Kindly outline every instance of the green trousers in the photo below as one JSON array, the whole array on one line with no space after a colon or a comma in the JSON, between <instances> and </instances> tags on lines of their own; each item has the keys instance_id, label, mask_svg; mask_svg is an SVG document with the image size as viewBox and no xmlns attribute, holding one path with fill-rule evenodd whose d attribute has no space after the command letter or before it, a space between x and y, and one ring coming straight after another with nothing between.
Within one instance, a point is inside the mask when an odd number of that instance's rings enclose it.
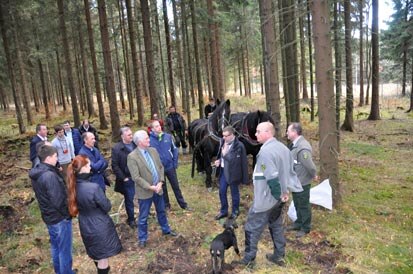
<instances>
[{"instance_id":1,"label":"green trousers","mask_svg":"<svg viewBox=\"0 0 413 274\"><path fill-rule=\"evenodd\" d=\"M292 193L294 204L296 211L297 215L297 219L294 223L294 227L298 230L302 230L305 232L310 232L311 228L311 205L309 201L311 184L310 184L303 186L304 191L300 192L294 192Z\"/></svg>"}]
</instances>

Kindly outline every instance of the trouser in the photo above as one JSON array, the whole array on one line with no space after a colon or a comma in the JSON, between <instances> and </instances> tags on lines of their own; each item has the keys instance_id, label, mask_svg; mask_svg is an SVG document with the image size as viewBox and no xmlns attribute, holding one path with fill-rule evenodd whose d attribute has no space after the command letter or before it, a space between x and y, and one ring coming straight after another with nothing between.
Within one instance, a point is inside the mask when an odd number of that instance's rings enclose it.
<instances>
[{"instance_id":1,"label":"trouser","mask_svg":"<svg viewBox=\"0 0 413 274\"><path fill-rule=\"evenodd\" d=\"M58 223L51 225L47 225L48 230L50 238L51 250L51 255L54 269L55 273L60 274L70 274L74 273L72 269L72 223L71 219L64 219Z\"/></svg>"},{"instance_id":2,"label":"trouser","mask_svg":"<svg viewBox=\"0 0 413 274\"><path fill-rule=\"evenodd\" d=\"M297 229L303 230L305 232L310 232L311 228L311 205L309 200L310 198L310 194L311 184L310 184L303 186L304 191L300 192L294 192L292 193L294 204L296 211L297 215L297 219L294 223L294 227Z\"/></svg>"},{"instance_id":3,"label":"trouser","mask_svg":"<svg viewBox=\"0 0 413 274\"><path fill-rule=\"evenodd\" d=\"M278 215L280 208L284 204L277 204L272 208L264 212L255 213L251 207L248 214L247 221L245 225L245 249L244 260L248 262L255 260L256 255L258 250L257 248L258 242L263 231L267 224L268 224L269 229L273 243L274 249L274 255L278 258L283 258L285 255L285 251L286 241L284 236L284 232L282 224L282 213L276 218L272 217Z\"/></svg>"},{"instance_id":4,"label":"trouser","mask_svg":"<svg viewBox=\"0 0 413 274\"><path fill-rule=\"evenodd\" d=\"M222 169L221 172L219 179L219 194L221 205L220 213L223 214L227 214L228 212L229 204L228 206L227 191L229 185L231 191L232 205L232 212L233 214L237 214L239 213L239 209L240 197L239 188L238 184L232 183L234 184L228 184L228 183L224 175L224 171Z\"/></svg>"},{"instance_id":5,"label":"trouser","mask_svg":"<svg viewBox=\"0 0 413 274\"><path fill-rule=\"evenodd\" d=\"M186 203L179 186L179 183L177 178L176 169L173 168L166 171L165 170L165 175L170 183L176 199L179 205L183 209L187 207L187 203ZM170 204L167 187L166 183L165 182L162 186L163 190L163 194L165 203L165 206L170 208Z\"/></svg>"},{"instance_id":6,"label":"trouser","mask_svg":"<svg viewBox=\"0 0 413 274\"><path fill-rule=\"evenodd\" d=\"M151 205L153 202L155 206L157 219L163 233L164 234L168 234L171 230L169 226L168 221L166 216L164 200L163 196L158 194L154 193L152 197L147 199L138 199L139 207L138 230L138 242L146 242L148 238L148 224L147 222Z\"/></svg>"},{"instance_id":7,"label":"trouser","mask_svg":"<svg viewBox=\"0 0 413 274\"><path fill-rule=\"evenodd\" d=\"M135 188L135 184L133 180L129 179L128 181L124 182L123 181L123 185L124 193L123 193L125 201L125 207L127 214L128 217L127 222L128 224L133 223L135 222L134 211L134 204Z\"/></svg>"}]
</instances>

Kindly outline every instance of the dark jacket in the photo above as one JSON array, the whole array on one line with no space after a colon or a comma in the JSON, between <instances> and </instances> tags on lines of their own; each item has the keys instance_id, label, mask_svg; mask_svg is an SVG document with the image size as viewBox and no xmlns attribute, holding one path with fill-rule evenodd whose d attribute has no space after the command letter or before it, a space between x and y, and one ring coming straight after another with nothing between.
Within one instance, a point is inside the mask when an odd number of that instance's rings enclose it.
<instances>
[{"instance_id":1,"label":"dark jacket","mask_svg":"<svg viewBox=\"0 0 413 274\"><path fill-rule=\"evenodd\" d=\"M122 188L125 178L130 178L131 180L131 175L127 165L127 157L130 152L123 142L121 141L117 143L116 143L112 149L112 170L116 177L116 179L115 190L122 193L123 192ZM136 145L132 142L133 149L135 149Z\"/></svg>"},{"instance_id":2,"label":"dark jacket","mask_svg":"<svg viewBox=\"0 0 413 274\"><path fill-rule=\"evenodd\" d=\"M106 187L105 184L104 172L108 166L108 163L100 153L98 149L96 148L90 149L84 145L83 145L79 151L79 155L84 155L88 157L91 163L91 171L92 175L90 179L90 181L99 184L104 191Z\"/></svg>"},{"instance_id":3,"label":"dark jacket","mask_svg":"<svg viewBox=\"0 0 413 274\"><path fill-rule=\"evenodd\" d=\"M36 135L31 139L30 146L30 160L33 164L34 167L34 162L37 157L36 144L42 141L42 139L37 135Z\"/></svg>"},{"instance_id":4,"label":"dark jacket","mask_svg":"<svg viewBox=\"0 0 413 274\"><path fill-rule=\"evenodd\" d=\"M96 141L94 146L97 148L98 148L98 143L99 141L98 134L97 130L93 126L89 124L89 126L87 130L83 127L83 123L81 126L80 124L78 131L79 129L80 135L81 136L86 132L90 132L94 134L95 138ZM83 141L81 144L83 145Z\"/></svg>"},{"instance_id":5,"label":"dark jacket","mask_svg":"<svg viewBox=\"0 0 413 274\"><path fill-rule=\"evenodd\" d=\"M178 150L174 143L170 134L166 133L162 133L160 139L154 132L150 132L150 146L156 149L160 157L163 166L165 171L173 169L177 169L178 165Z\"/></svg>"},{"instance_id":6,"label":"dark jacket","mask_svg":"<svg viewBox=\"0 0 413 274\"><path fill-rule=\"evenodd\" d=\"M111 257L121 252L122 246L117 233L112 219L108 214L111 208L111 204L109 200L105 195L102 189L96 184L89 181L79 179L77 180L76 191L77 197L76 197L79 214L79 226L82 239L89 257L95 260L98 260Z\"/></svg>"},{"instance_id":7,"label":"dark jacket","mask_svg":"<svg viewBox=\"0 0 413 274\"><path fill-rule=\"evenodd\" d=\"M230 184L241 184L239 183L248 184L248 164L247 160L246 151L244 145L235 137L232 145L229 150L225 156L221 156L223 144L225 142L221 141L220 147L217 159L224 160L224 175L229 185ZM222 172L222 168L219 166L219 172Z\"/></svg>"},{"instance_id":8,"label":"dark jacket","mask_svg":"<svg viewBox=\"0 0 413 274\"><path fill-rule=\"evenodd\" d=\"M167 117L166 118L166 129L168 133L172 134L176 131L179 131L184 132L186 129L186 122L183 117L179 113L175 112L176 113L169 113ZM179 128L176 127L178 126Z\"/></svg>"},{"instance_id":9,"label":"dark jacket","mask_svg":"<svg viewBox=\"0 0 413 274\"><path fill-rule=\"evenodd\" d=\"M72 135L72 139L75 152L75 155L78 155L79 151L83 144L83 143L79 129L75 128L71 128ZM65 131L65 136L68 136L66 132Z\"/></svg>"},{"instance_id":10,"label":"dark jacket","mask_svg":"<svg viewBox=\"0 0 413 274\"><path fill-rule=\"evenodd\" d=\"M37 166L30 170L29 175L31 179L34 192L39 205L43 221L48 225L56 224L62 221L62 220L70 218L67 202L67 194L64 180L57 168L45 163L39 163Z\"/></svg>"}]
</instances>

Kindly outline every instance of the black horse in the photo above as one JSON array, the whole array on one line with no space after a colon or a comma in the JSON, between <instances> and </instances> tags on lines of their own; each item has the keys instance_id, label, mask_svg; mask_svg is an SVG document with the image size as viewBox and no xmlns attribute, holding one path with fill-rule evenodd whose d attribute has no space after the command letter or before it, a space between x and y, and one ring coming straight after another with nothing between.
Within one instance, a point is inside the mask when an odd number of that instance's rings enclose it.
<instances>
[{"instance_id":1,"label":"black horse","mask_svg":"<svg viewBox=\"0 0 413 274\"><path fill-rule=\"evenodd\" d=\"M244 145L246 149L246 153L253 156L253 166L255 166L256 160L256 156L261 148L261 144L257 142L256 133L256 128L259 123L268 121L274 124L274 122L272 118L268 112L258 110L258 111L246 113L247 112L242 112L231 114L230 119L230 123L235 128L236 134L238 138Z\"/></svg>"},{"instance_id":2,"label":"black horse","mask_svg":"<svg viewBox=\"0 0 413 274\"><path fill-rule=\"evenodd\" d=\"M212 178L211 176L212 172L211 161L218 153L220 141L222 137L222 131L225 126L229 125L230 109L230 101L226 100L218 105L218 106L208 119L198 119L191 122L188 128L188 141L193 153L191 176L194 178L195 160L197 164L197 172L205 172L206 176L206 187L209 188L212 186Z\"/></svg>"}]
</instances>

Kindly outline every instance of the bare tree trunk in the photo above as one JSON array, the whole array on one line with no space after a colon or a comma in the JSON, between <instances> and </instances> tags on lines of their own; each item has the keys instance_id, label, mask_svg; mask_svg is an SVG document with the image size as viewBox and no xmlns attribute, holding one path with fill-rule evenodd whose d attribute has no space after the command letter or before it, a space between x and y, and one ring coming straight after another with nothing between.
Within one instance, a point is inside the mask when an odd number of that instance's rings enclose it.
<instances>
[{"instance_id":1,"label":"bare tree trunk","mask_svg":"<svg viewBox=\"0 0 413 274\"><path fill-rule=\"evenodd\" d=\"M100 86L99 75L99 71L97 65L96 55L95 48L94 37L90 15L89 6L89 0L84 0L85 15L87 23L88 35L90 54L91 55L95 87L96 93L99 112L100 129L108 129L108 123L105 117L102 94ZM74 125L79 126L79 123Z\"/></svg>"},{"instance_id":2,"label":"bare tree trunk","mask_svg":"<svg viewBox=\"0 0 413 274\"><path fill-rule=\"evenodd\" d=\"M13 69L13 64L11 58L11 54L9 46L9 41L7 35L7 31L5 23L4 17L7 11L7 7L5 7L6 3L0 3L0 25L3 42L4 51L6 56L7 63L8 69L8 74L11 84L14 102L15 104L17 122L18 122L20 134L25 134L26 130L23 119L22 112L20 95L16 88L16 81Z\"/></svg>"},{"instance_id":3,"label":"bare tree trunk","mask_svg":"<svg viewBox=\"0 0 413 274\"><path fill-rule=\"evenodd\" d=\"M214 13L213 0L207 0L207 4L208 14L210 18L208 22L209 32L209 38L211 63L211 75L213 95L216 98L220 98L221 94L221 92L219 88L219 71L218 67L219 65L217 61L218 60L217 53L217 45L215 31L216 33L216 24L213 22L214 18Z\"/></svg>"},{"instance_id":4,"label":"bare tree trunk","mask_svg":"<svg viewBox=\"0 0 413 274\"><path fill-rule=\"evenodd\" d=\"M98 4L99 18L101 38L103 53L104 65L105 71L106 89L108 97L110 108L111 125L112 135L112 141L117 142L120 138L120 122L117 105L117 101L115 91L114 79L110 47L108 26L106 13L105 0L98 0Z\"/></svg>"},{"instance_id":5,"label":"bare tree trunk","mask_svg":"<svg viewBox=\"0 0 413 274\"><path fill-rule=\"evenodd\" d=\"M340 204L342 200L342 191L339 179L338 157L335 118L335 107L330 103L334 101L334 84L331 72L333 68L332 59L331 39L329 35L330 31L329 12L328 1L314 0L311 5L313 23L315 52L316 72L316 78L318 95L319 115L319 130L320 168L320 176L322 180L329 179L333 190L333 203L335 207Z\"/></svg>"},{"instance_id":6,"label":"bare tree trunk","mask_svg":"<svg viewBox=\"0 0 413 274\"><path fill-rule=\"evenodd\" d=\"M311 36L312 38L310 11L310 0L307 0L307 34L308 40L309 60L309 64L310 84L310 95L311 117L311 121L313 122L315 118L315 112L314 93L314 82L313 75L314 77L313 68L313 58L312 41Z\"/></svg>"},{"instance_id":7,"label":"bare tree trunk","mask_svg":"<svg viewBox=\"0 0 413 274\"><path fill-rule=\"evenodd\" d=\"M205 69L206 75L206 79L208 91L208 96L209 98L213 97L213 94L211 84L212 83L210 69L210 59L211 61L207 38L206 39L205 34L203 38L204 56Z\"/></svg>"},{"instance_id":8,"label":"bare tree trunk","mask_svg":"<svg viewBox=\"0 0 413 274\"><path fill-rule=\"evenodd\" d=\"M380 120L379 103L379 37L378 20L379 0L372 0L373 15L372 22L372 36L371 40L372 48L372 93L371 110L369 115L368 120Z\"/></svg>"},{"instance_id":9,"label":"bare tree trunk","mask_svg":"<svg viewBox=\"0 0 413 274\"><path fill-rule=\"evenodd\" d=\"M178 71L179 85L181 94L181 98L183 101L184 93L184 87L185 85L183 67L182 53L181 42L182 40L181 29L179 25L178 17L177 12L176 2L175 0L171 0L172 2L173 11L174 17L174 21L176 41L176 49L177 55Z\"/></svg>"},{"instance_id":10,"label":"bare tree trunk","mask_svg":"<svg viewBox=\"0 0 413 274\"><path fill-rule=\"evenodd\" d=\"M134 77L135 91L137 103L138 121L138 125L141 126L144 124L144 107L143 96L140 84L139 75L139 64L137 52L136 47L136 42L134 23L133 11L130 0L125 0L127 13L130 43L132 58L132 65Z\"/></svg>"},{"instance_id":11,"label":"bare tree trunk","mask_svg":"<svg viewBox=\"0 0 413 274\"><path fill-rule=\"evenodd\" d=\"M408 55L408 51L409 47L407 44L406 39L403 39L402 46L403 55L402 58L403 63L402 64L403 69L402 72L402 97L405 97L406 95L407 74ZM404 10L403 23L405 24L409 24L409 20L408 20L410 4L411 0L407 0L406 2L406 6Z\"/></svg>"},{"instance_id":12,"label":"bare tree trunk","mask_svg":"<svg viewBox=\"0 0 413 274\"><path fill-rule=\"evenodd\" d=\"M59 54L58 49L56 49L56 58L58 74L58 78L60 94L62 102L63 110L66 111L67 109L65 97L65 92L64 92L62 75L61 70L61 66Z\"/></svg>"},{"instance_id":13,"label":"bare tree trunk","mask_svg":"<svg viewBox=\"0 0 413 274\"><path fill-rule=\"evenodd\" d=\"M262 38L263 65L264 67L264 78L266 98L266 103L267 109L270 113L275 123L276 135L277 139L281 136L280 127L281 122L280 103L280 96L278 76L277 56L276 43L275 45L276 37L274 23L274 18L272 14L272 0L260 0L259 3Z\"/></svg>"},{"instance_id":14,"label":"bare tree trunk","mask_svg":"<svg viewBox=\"0 0 413 274\"><path fill-rule=\"evenodd\" d=\"M410 96L410 106L408 111L406 112L410 112L413 111L413 58L411 61L411 79Z\"/></svg>"},{"instance_id":15,"label":"bare tree trunk","mask_svg":"<svg viewBox=\"0 0 413 274\"><path fill-rule=\"evenodd\" d=\"M364 68L363 64L364 62L364 50L363 45L364 33L364 29L363 25L364 21L364 14L363 12L364 0L359 0L359 11L360 15L359 26L359 35L360 39L359 44L360 42L359 51L359 58L360 58L359 62L360 73L359 71L360 84L359 82L360 86L359 105L360 107L364 105L364 72L363 74Z\"/></svg>"},{"instance_id":16,"label":"bare tree trunk","mask_svg":"<svg viewBox=\"0 0 413 274\"><path fill-rule=\"evenodd\" d=\"M193 42L195 58L195 64L197 80L198 97L199 117L203 117L204 101L203 95L203 91L201 75L201 70L200 59L198 50L197 31L196 17L195 10L195 5L194 0L190 1L191 14L192 26L193 38Z\"/></svg>"},{"instance_id":17,"label":"bare tree trunk","mask_svg":"<svg viewBox=\"0 0 413 274\"><path fill-rule=\"evenodd\" d=\"M241 59L242 58L240 53L239 52L238 50L237 55L238 73L239 89L239 95L242 96L242 70L243 72Z\"/></svg>"},{"instance_id":18,"label":"bare tree trunk","mask_svg":"<svg viewBox=\"0 0 413 274\"><path fill-rule=\"evenodd\" d=\"M167 52L168 77L168 81L169 93L171 100L171 105L177 106L176 105L176 96L174 87L173 70L172 51L170 39L170 33L169 22L167 14L167 7L166 0L162 0L163 6L163 16L165 32L165 36Z\"/></svg>"},{"instance_id":19,"label":"bare tree trunk","mask_svg":"<svg viewBox=\"0 0 413 274\"><path fill-rule=\"evenodd\" d=\"M121 30L121 34L122 50L124 61L124 67L126 82L127 95L128 99L129 109L129 114L130 120L132 120L134 115L134 108L130 76L129 57L129 53L127 41L125 25L124 10L122 2L122 0L117 1Z\"/></svg>"},{"instance_id":20,"label":"bare tree trunk","mask_svg":"<svg viewBox=\"0 0 413 274\"><path fill-rule=\"evenodd\" d=\"M302 97L304 101L308 101L309 97L308 97L306 73L306 63L305 44L304 23L304 18L306 9L305 6L303 8L303 0L299 0L298 7L299 8L298 13L299 24L300 46L300 71L302 86L302 90L303 94Z\"/></svg>"},{"instance_id":21,"label":"bare tree trunk","mask_svg":"<svg viewBox=\"0 0 413 274\"><path fill-rule=\"evenodd\" d=\"M351 37L351 26L350 9L351 5L350 4L350 0L344 0L344 12L345 34L345 49L346 71L346 106L345 119L341 127L342 130L353 132L354 131L353 108L353 91L352 68L352 60Z\"/></svg>"},{"instance_id":22,"label":"bare tree trunk","mask_svg":"<svg viewBox=\"0 0 413 274\"><path fill-rule=\"evenodd\" d=\"M157 102L159 100L158 93L156 89L155 76L155 70L154 66L153 53L152 36L150 22L150 14L148 2L147 0L141 0L141 7L142 21L144 36L145 53L146 61L147 72L149 93L150 95L151 117L155 113L159 113Z\"/></svg>"},{"instance_id":23,"label":"bare tree trunk","mask_svg":"<svg viewBox=\"0 0 413 274\"><path fill-rule=\"evenodd\" d=\"M68 85L70 93L73 116L74 122L76 126L80 126L80 119L79 110L77 102L77 98L73 80L73 74L70 56L70 52L69 45L66 28L65 23L64 13L63 0L57 0L58 6L60 26L60 30L62 37L63 51L65 56L65 60L66 72L68 79ZM41 67L40 60L39 61L40 68Z\"/></svg>"},{"instance_id":24,"label":"bare tree trunk","mask_svg":"<svg viewBox=\"0 0 413 274\"><path fill-rule=\"evenodd\" d=\"M340 32L341 28L340 15L341 14L340 9L340 0L335 0L334 5L334 17L333 15L334 21L333 25L334 31L334 43L335 51L334 49L335 59L335 75L336 105L336 121L337 137L338 151L340 151L340 104L342 91L341 87L342 73L341 69L342 64L341 57L342 54L341 49L341 38Z\"/></svg>"}]
</instances>

